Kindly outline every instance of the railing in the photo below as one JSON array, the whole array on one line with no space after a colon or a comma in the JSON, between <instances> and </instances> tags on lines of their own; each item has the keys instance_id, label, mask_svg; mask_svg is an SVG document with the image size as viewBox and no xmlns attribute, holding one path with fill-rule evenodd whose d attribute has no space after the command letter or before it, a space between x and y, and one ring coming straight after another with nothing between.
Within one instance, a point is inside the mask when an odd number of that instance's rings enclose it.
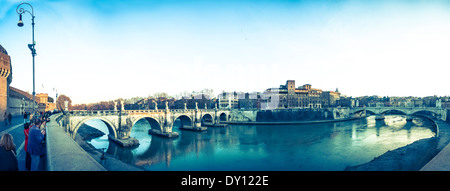
<instances>
[{"instance_id":1,"label":"railing","mask_svg":"<svg viewBox=\"0 0 450 191\"><path fill-rule=\"evenodd\" d=\"M119 113L119 111L109 110L99 110L95 111L91 110L73 110L68 112L69 113L72 115L81 116L98 115L104 115L102 116L109 115L118 115Z\"/></svg>"},{"instance_id":2,"label":"railing","mask_svg":"<svg viewBox=\"0 0 450 191\"><path fill-rule=\"evenodd\" d=\"M113 115L119 115L120 111L118 110L72 110L68 112L68 113L72 115L79 116L87 116L100 115L104 116ZM156 109L152 109L150 110L126 110L122 111L122 113L129 114L138 114L143 113L141 114L148 113L161 113L165 112L165 109L160 109L154 110ZM195 109L171 109L168 111L175 113L191 112L195 112L197 110ZM214 109L199 109L199 111L204 112L213 112L216 110Z\"/></svg>"},{"instance_id":3,"label":"railing","mask_svg":"<svg viewBox=\"0 0 450 191\"><path fill-rule=\"evenodd\" d=\"M370 106L368 107L364 106L360 106L358 107L352 107L352 109L369 108L390 108L407 109L415 109L413 108L422 109L445 109L441 107L433 107L419 106L415 107L417 106L408 107L392 106Z\"/></svg>"}]
</instances>

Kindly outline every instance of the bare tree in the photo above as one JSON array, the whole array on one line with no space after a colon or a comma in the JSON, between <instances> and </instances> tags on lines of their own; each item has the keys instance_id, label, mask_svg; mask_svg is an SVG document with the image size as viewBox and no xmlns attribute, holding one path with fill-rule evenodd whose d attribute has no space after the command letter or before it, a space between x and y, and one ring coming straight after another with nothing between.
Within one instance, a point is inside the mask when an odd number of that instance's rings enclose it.
<instances>
[{"instance_id":1,"label":"bare tree","mask_svg":"<svg viewBox=\"0 0 450 191\"><path fill-rule=\"evenodd\" d=\"M72 104L71 104L72 102L70 98L68 96L64 95L60 95L60 97L59 95L56 101L56 106L58 110L63 111L64 111L65 107L64 101L68 101L68 109L71 110L72 108Z\"/></svg>"}]
</instances>

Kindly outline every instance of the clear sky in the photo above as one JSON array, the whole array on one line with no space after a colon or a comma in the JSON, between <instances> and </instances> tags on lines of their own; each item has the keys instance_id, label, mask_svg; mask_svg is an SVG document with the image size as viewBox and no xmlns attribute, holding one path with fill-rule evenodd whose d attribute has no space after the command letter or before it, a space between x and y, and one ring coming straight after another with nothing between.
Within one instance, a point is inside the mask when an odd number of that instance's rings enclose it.
<instances>
[{"instance_id":1,"label":"clear sky","mask_svg":"<svg viewBox=\"0 0 450 191\"><path fill-rule=\"evenodd\" d=\"M54 97L53 88L70 97L75 104L149 95L158 92L166 92L172 95L185 91L197 91L207 88L213 89L216 95L223 90L248 92L259 91L285 84L286 80L296 80L297 87L307 83L318 89L329 90L339 88L340 92L349 96L377 95L384 96L415 96L450 95L449 81L450 47L450 1L415 1L411 0L369 1L308 1L194 0L190 1L176 0L116 0L112 1L88 0L30 0L36 15L36 93L45 92ZM17 27L18 16L15 9L22 1L0 0L0 43L8 52L12 59L13 75L12 86L32 92L32 59L27 44L31 42L31 17L27 14L23 16L24 28Z\"/></svg>"}]
</instances>

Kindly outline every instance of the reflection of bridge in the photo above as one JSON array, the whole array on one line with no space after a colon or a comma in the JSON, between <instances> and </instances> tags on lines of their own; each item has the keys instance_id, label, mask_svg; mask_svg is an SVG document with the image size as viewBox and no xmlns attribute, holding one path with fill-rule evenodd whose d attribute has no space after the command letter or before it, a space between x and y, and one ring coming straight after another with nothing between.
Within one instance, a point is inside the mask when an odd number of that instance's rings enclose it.
<instances>
[{"instance_id":1,"label":"reflection of bridge","mask_svg":"<svg viewBox=\"0 0 450 191\"><path fill-rule=\"evenodd\" d=\"M437 107L358 107L354 108L350 108L350 113L368 112L366 111L368 111L375 114L378 117L382 116L386 113L390 111L396 111L401 113L405 115L409 118L416 113L425 111L427 112L431 112L433 115L435 117L442 120L446 120L446 116L447 114L446 109L441 108Z\"/></svg>"},{"instance_id":2,"label":"reflection of bridge","mask_svg":"<svg viewBox=\"0 0 450 191\"><path fill-rule=\"evenodd\" d=\"M214 126L220 124L220 121L226 121L230 118L230 110L208 109L178 109L174 110L164 109L158 110L130 110L116 111L112 110L90 111L80 110L74 111L70 111L63 118L62 124L68 134L73 138L75 138L77 132L81 125L90 120L94 119L98 119L104 122L108 128L109 132L109 136L115 139L124 140L130 138L130 132L136 122L143 119L148 121L153 132L159 133L162 135L172 134L172 128L174 123L177 119L181 120L182 125L185 126L199 127L206 124Z\"/></svg>"}]
</instances>

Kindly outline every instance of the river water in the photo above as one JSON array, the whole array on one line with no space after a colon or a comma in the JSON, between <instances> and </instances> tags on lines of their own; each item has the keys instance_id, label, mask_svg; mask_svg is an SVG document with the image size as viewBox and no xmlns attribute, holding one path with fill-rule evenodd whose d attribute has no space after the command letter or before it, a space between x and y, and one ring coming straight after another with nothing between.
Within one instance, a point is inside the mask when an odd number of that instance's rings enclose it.
<instances>
[{"instance_id":1,"label":"river water","mask_svg":"<svg viewBox=\"0 0 450 191\"><path fill-rule=\"evenodd\" d=\"M108 140L106 135L89 141L95 148L107 148L107 153L124 162L142 167L151 171L226 171L277 170L284 171L325 170L340 171L351 165L356 165L368 162L388 151L405 146L417 140L436 136L434 123L426 119L415 117L412 122L407 122L404 116L392 115L381 121L376 121L374 117L342 122L304 125L230 125L226 128L220 127L209 127L207 131L201 132L195 132L180 130L176 121L172 131L180 132L180 138L170 139L149 135L147 130L151 127L146 120L140 120L132 128L131 136L139 140L140 144L137 148L123 148ZM85 123L108 134L107 127L99 120L92 120Z\"/></svg>"}]
</instances>

